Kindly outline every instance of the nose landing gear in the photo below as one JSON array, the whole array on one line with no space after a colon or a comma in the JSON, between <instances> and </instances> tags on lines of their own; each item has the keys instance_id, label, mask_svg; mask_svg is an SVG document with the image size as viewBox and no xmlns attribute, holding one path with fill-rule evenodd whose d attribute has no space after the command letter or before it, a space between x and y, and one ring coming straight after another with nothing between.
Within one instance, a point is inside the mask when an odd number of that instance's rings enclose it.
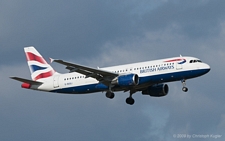
<instances>
[{"instance_id":1,"label":"nose landing gear","mask_svg":"<svg viewBox=\"0 0 225 141\"><path fill-rule=\"evenodd\" d=\"M187 93L188 89L187 87L183 87L182 89L185 93L186 91Z\"/></svg>"},{"instance_id":2,"label":"nose landing gear","mask_svg":"<svg viewBox=\"0 0 225 141\"><path fill-rule=\"evenodd\" d=\"M181 81L183 86L182 90L185 92L189 91L188 90L188 88L186 86L186 80L184 79Z\"/></svg>"}]
</instances>

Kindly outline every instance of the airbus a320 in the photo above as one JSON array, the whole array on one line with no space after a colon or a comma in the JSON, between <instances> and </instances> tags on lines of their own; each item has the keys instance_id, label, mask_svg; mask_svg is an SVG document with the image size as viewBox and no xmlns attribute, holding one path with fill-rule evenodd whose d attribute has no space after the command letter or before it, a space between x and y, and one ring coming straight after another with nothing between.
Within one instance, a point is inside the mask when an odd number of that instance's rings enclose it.
<instances>
[{"instance_id":1,"label":"airbus a320","mask_svg":"<svg viewBox=\"0 0 225 141\"><path fill-rule=\"evenodd\" d=\"M144 95L149 95L155 97L159 97L166 96L169 91L169 86L165 83L176 81L181 81L182 85L182 90L187 93L188 89L186 86L186 80L198 77L204 75L210 71L210 66L199 59L194 57L188 57L182 56L151 61L142 62L109 67L101 68L95 68L69 62L63 60L55 59L50 58L51 62L55 62L65 66L69 73L62 74L57 72L52 68L35 48L31 46L32 47L25 47L24 49L31 75L32 80L27 79L18 77L10 77L21 82L22 82L21 88L23 88L44 91L57 93L72 94L85 94L99 92L104 92L107 98L113 99L115 95L114 92L122 91L127 92L129 91L129 95L125 102L128 104L133 105L135 101L132 96L135 93L139 91Z\"/></svg>"}]
</instances>

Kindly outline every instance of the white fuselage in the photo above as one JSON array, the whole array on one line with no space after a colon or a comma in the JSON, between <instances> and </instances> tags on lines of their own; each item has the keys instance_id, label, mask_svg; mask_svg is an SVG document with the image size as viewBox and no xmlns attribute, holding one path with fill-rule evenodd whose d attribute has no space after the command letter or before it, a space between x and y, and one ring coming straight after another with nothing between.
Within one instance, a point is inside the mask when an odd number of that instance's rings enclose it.
<instances>
[{"instance_id":1,"label":"white fuselage","mask_svg":"<svg viewBox=\"0 0 225 141\"><path fill-rule=\"evenodd\" d=\"M156 84L175 81L179 81L197 77L207 73L210 69L209 65L202 63L199 59L192 57L173 57L175 58L170 58L152 61L141 62L139 63L135 63L103 68L99 68L102 70L119 74L119 75L130 74L137 74L139 78L139 84L134 88L138 90L142 90L142 88ZM42 81L46 82L39 86L34 85L30 88L40 90L61 93L67 93L76 94L89 93L103 91L107 91L109 88L101 83L95 79L75 72L70 73L62 74L56 74L48 78L44 78ZM124 88L119 86L115 86L111 88L114 91L127 90Z\"/></svg>"}]
</instances>

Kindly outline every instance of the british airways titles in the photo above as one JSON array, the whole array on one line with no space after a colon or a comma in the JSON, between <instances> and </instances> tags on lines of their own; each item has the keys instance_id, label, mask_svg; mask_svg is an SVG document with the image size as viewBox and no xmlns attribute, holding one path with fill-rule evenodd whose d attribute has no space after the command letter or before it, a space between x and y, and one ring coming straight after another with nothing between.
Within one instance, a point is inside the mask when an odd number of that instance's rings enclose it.
<instances>
[{"instance_id":1,"label":"british airways titles","mask_svg":"<svg viewBox=\"0 0 225 141\"><path fill-rule=\"evenodd\" d=\"M141 69L140 72L141 73L145 73L154 72L168 70L174 69L174 64L172 65L165 66L161 65L160 67L160 65L157 67L153 67L145 69Z\"/></svg>"}]
</instances>

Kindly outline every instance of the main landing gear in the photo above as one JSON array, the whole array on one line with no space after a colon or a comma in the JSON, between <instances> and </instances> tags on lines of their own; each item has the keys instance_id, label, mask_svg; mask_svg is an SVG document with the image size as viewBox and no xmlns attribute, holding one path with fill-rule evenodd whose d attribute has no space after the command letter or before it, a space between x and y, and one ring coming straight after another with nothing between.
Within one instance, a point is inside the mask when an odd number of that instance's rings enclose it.
<instances>
[{"instance_id":1,"label":"main landing gear","mask_svg":"<svg viewBox=\"0 0 225 141\"><path fill-rule=\"evenodd\" d=\"M130 96L126 99L126 103L130 105L132 105L136 102L135 101L132 97L132 95L137 91L133 90L130 90Z\"/></svg>"},{"instance_id":2,"label":"main landing gear","mask_svg":"<svg viewBox=\"0 0 225 141\"><path fill-rule=\"evenodd\" d=\"M136 93L132 91L132 93L130 90L130 96L126 99L126 103L130 105L132 105L136 102L135 101L132 97L132 94ZM105 94L107 98L112 99L116 96L115 95L113 92L107 91L106 94Z\"/></svg>"},{"instance_id":3,"label":"main landing gear","mask_svg":"<svg viewBox=\"0 0 225 141\"><path fill-rule=\"evenodd\" d=\"M112 91L111 88L112 86L110 84L109 89L106 93L106 97L110 99L112 99L116 96L115 95Z\"/></svg>"},{"instance_id":4,"label":"main landing gear","mask_svg":"<svg viewBox=\"0 0 225 141\"><path fill-rule=\"evenodd\" d=\"M187 86L186 88L186 83L185 79L181 81L183 86L182 90L185 92L189 91L188 90Z\"/></svg>"},{"instance_id":5,"label":"main landing gear","mask_svg":"<svg viewBox=\"0 0 225 141\"><path fill-rule=\"evenodd\" d=\"M126 103L130 105L133 105L135 102L135 100L130 96L126 99Z\"/></svg>"},{"instance_id":6,"label":"main landing gear","mask_svg":"<svg viewBox=\"0 0 225 141\"><path fill-rule=\"evenodd\" d=\"M116 95L112 92L108 91L106 93L106 97L110 99L113 99L115 96Z\"/></svg>"}]
</instances>

